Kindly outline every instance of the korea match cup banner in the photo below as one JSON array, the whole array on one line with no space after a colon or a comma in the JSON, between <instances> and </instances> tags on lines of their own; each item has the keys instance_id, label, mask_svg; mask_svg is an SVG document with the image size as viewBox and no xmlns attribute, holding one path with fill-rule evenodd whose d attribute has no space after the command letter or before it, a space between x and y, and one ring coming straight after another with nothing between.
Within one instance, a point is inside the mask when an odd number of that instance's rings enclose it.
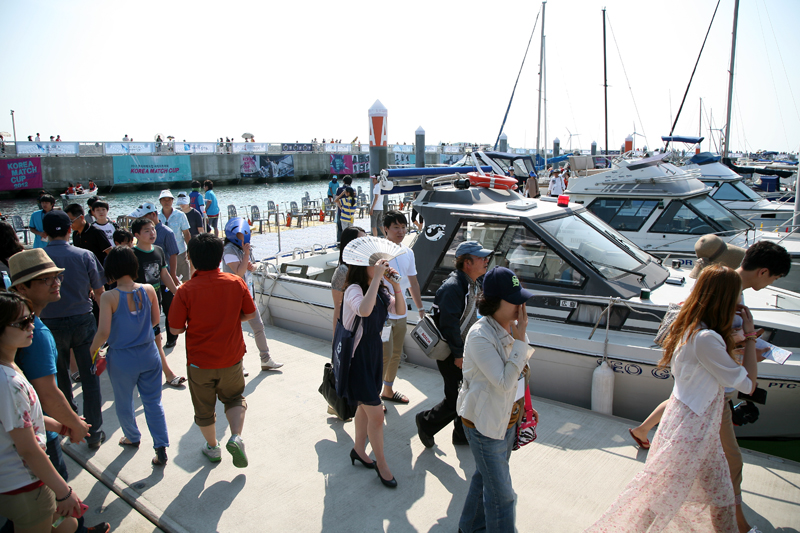
<instances>
[{"instance_id":1,"label":"korea match cup banner","mask_svg":"<svg viewBox=\"0 0 800 533\"><path fill-rule=\"evenodd\" d=\"M352 174L361 174L369 172L369 154L361 154L359 155L330 155L330 173L339 175Z\"/></svg>"},{"instance_id":2,"label":"korea match cup banner","mask_svg":"<svg viewBox=\"0 0 800 533\"><path fill-rule=\"evenodd\" d=\"M167 182L176 181L191 181L192 177L191 166L191 160L189 156L117 156L112 159L113 163L114 184Z\"/></svg>"},{"instance_id":3,"label":"korea match cup banner","mask_svg":"<svg viewBox=\"0 0 800 533\"><path fill-rule=\"evenodd\" d=\"M199 142L195 143L187 142L176 142L174 144L174 149L175 153L198 154L211 154L216 153L219 143L207 142Z\"/></svg>"},{"instance_id":4,"label":"korea match cup banner","mask_svg":"<svg viewBox=\"0 0 800 533\"><path fill-rule=\"evenodd\" d=\"M103 145L104 153L108 155L150 154L156 152L155 148L156 146L154 142L105 142Z\"/></svg>"},{"instance_id":5,"label":"korea match cup banner","mask_svg":"<svg viewBox=\"0 0 800 533\"><path fill-rule=\"evenodd\" d=\"M37 157L35 158L7 159L0 160L0 190L7 191L26 189L41 189L43 186L41 159Z\"/></svg>"},{"instance_id":6,"label":"korea match cup banner","mask_svg":"<svg viewBox=\"0 0 800 533\"><path fill-rule=\"evenodd\" d=\"M79 155L79 142L16 142L17 154L44 155Z\"/></svg>"},{"instance_id":7,"label":"korea match cup banner","mask_svg":"<svg viewBox=\"0 0 800 533\"><path fill-rule=\"evenodd\" d=\"M294 176L294 166L293 155L277 155L273 156L259 155L241 155L241 162L240 171L242 177L259 178L277 178Z\"/></svg>"}]
</instances>

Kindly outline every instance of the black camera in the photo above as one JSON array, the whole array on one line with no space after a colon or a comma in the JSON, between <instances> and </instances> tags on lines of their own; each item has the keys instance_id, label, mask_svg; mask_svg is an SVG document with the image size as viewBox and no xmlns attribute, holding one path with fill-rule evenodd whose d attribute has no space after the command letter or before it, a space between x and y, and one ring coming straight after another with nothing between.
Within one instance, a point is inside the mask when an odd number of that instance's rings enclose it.
<instances>
[{"instance_id":1,"label":"black camera","mask_svg":"<svg viewBox=\"0 0 800 533\"><path fill-rule=\"evenodd\" d=\"M734 406L731 401L732 415L732 421L733 425L738 426L755 423L759 417L759 411L755 404L748 401L742 401Z\"/></svg>"}]
</instances>

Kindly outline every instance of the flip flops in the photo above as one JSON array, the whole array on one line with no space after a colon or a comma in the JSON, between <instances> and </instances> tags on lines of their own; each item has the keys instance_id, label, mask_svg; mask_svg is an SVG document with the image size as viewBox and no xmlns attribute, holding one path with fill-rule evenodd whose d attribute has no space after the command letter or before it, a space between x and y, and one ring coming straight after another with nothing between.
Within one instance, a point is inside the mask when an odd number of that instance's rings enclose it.
<instances>
[{"instance_id":1,"label":"flip flops","mask_svg":"<svg viewBox=\"0 0 800 533\"><path fill-rule=\"evenodd\" d=\"M645 450L649 450L650 446L649 440L642 440L636 437L633 432L629 427L629 432L631 436L635 441L639 447Z\"/></svg>"},{"instance_id":2,"label":"flip flops","mask_svg":"<svg viewBox=\"0 0 800 533\"><path fill-rule=\"evenodd\" d=\"M389 397L381 395L381 399L387 401L404 404L409 404L409 398L402 394L397 391L394 391L393 396Z\"/></svg>"},{"instance_id":3,"label":"flip flops","mask_svg":"<svg viewBox=\"0 0 800 533\"><path fill-rule=\"evenodd\" d=\"M166 381L166 384L171 386L174 387L180 387L187 381L185 377L181 376L175 376L172 380Z\"/></svg>"}]
</instances>

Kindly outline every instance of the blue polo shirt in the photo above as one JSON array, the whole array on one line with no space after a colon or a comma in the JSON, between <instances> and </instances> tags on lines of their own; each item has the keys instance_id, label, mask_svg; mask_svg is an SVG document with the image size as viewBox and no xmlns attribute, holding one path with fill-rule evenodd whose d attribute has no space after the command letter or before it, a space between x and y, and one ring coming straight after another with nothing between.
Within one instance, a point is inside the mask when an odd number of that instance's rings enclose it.
<instances>
[{"instance_id":1,"label":"blue polo shirt","mask_svg":"<svg viewBox=\"0 0 800 533\"><path fill-rule=\"evenodd\" d=\"M176 237L172 229L171 229L160 222L155 226L156 230L156 236L155 245L161 247L165 254L168 268L169 268L169 261L171 256L179 253Z\"/></svg>"},{"instance_id":2,"label":"blue polo shirt","mask_svg":"<svg viewBox=\"0 0 800 533\"><path fill-rule=\"evenodd\" d=\"M205 192L205 202L212 201L208 207L207 212L208 216L215 216L219 215L220 211L217 198L213 190L209 190Z\"/></svg>"},{"instance_id":3,"label":"blue polo shirt","mask_svg":"<svg viewBox=\"0 0 800 533\"><path fill-rule=\"evenodd\" d=\"M74 246L63 240L50 240L44 250L57 266L64 269L64 280L61 285L61 299L47 305L40 315L43 319L78 316L92 312L92 303L89 295L91 290L102 288L105 282L105 278L103 269L92 252Z\"/></svg>"},{"instance_id":4,"label":"blue polo shirt","mask_svg":"<svg viewBox=\"0 0 800 533\"><path fill-rule=\"evenodd\" d=\"M26 378L30 382L43 377L53 375L57 383L57 348L53 335L39 317L35 315L34 322L33 340L30 346L18 350L14 361L19 366ZM58 437L57 433L47 430L47 436L48 442Z\"/></svg>"},{"instance_id":5,"label":"blue polo shirt","mask_svg":"<svg viewBox=\"0 0 800 533\"><path fill-rule=\"evenodd\" d=\"M29 227L41 232L43 231L43 218L44 214L45 214L43 210L39 210L32 213L29 223ZM34 239L33 248L45 248L47 242L43 240L41 236L37 235L34 235Z\"/></svg>"}]
</instances>

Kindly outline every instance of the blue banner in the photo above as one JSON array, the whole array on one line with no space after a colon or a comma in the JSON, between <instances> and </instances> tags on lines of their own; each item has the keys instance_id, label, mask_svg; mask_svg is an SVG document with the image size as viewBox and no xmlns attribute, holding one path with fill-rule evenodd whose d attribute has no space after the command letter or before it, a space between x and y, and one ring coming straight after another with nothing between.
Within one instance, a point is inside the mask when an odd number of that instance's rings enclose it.
<instances>
[{"instance_id":1,"label":"blue banner","mask_svg":"<svg viewBox=\"0 0 800 533\"><path fill-rule=\"evenodd\" d=\"M114 184L167 182L178 181L192 181L191 164L190 156L114 156L113 161Z\"/></svg>"}]
</instances>

